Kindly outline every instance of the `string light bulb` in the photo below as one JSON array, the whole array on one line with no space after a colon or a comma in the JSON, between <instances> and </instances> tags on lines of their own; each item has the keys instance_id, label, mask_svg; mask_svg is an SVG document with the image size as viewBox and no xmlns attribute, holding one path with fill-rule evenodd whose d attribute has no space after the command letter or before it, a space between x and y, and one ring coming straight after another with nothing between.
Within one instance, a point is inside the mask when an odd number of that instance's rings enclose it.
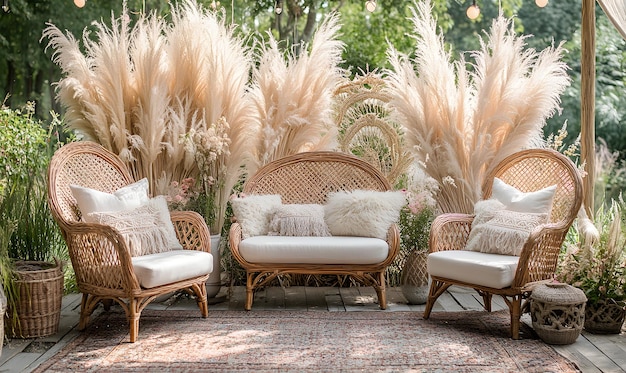
<instances>
[{"instance_id":1,"label":"string light bulb","mask_svg":"<svg viewBox=\"0 0 626 373\"><path fill-rule=\"evenodd\" d=\"M74 0L74 2L75 6L79 8L83 8L85 6L86 0Z\"/></svg>"},{"instance_id":2,"label":"string light bulb","mask_svg":"<svg viewBox=\"0 0 626 373\"><path fill-rule=\"evenodd\" d=\"M474 0L471 5L467 8L466 14L469 19L473 20L477 19L480 14L480 9L477 5L475 0Z\"/></svg>"},{"instance_id":3,"label":"string light bulb","mask_svg":"<svg viewBox=\"0 0 626 373\"><path fill-rule=\"evenodd\" d=\"M374 12L377 6L377 4L375 0L367 0L365 4L366 9L370 12Z\"/></svg>"},{"instance_id":4,"label":"string light bulb","mask_svg":"<svg viewBox=\"0 0 626 373\"><path fill-rule=\"evenodd\" d=\"M277 0L275 4L275 6L274 10L277 15L279 15L281 14L283 10L282 5L282 1L278 0Z\"/></svg>"},{"instance_id":5,"label":"string light bulb","mask_svg":"<svg viewBox=\"0 0 626 373\"><path fill-rule=\"evenodd\" d=\"M546 7L549 1L547 0L535 0L536 5L541 8Z\"/></svg>"}]
</instances>

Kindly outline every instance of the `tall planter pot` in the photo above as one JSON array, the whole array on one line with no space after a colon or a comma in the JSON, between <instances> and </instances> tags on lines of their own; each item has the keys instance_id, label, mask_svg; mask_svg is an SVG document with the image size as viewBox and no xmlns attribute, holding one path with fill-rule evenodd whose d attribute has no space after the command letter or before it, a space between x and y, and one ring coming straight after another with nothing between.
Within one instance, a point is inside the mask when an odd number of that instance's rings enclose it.
<instances>
[{"instance_id":1,"label":"tall planter pot","mask_svg":"<svg viewBox=\"0 0 626 373\"><path fill-rule=\"evenodd\" d=\"M15 283L18 288L19 299L16 299L15 304L10 304L5 319L5 325L7 334L13 337L22 338L33 338L51 335L58 331L63 293L64 278L61 263L57 262L53 263L34 261L19 261L14 264Z\"/></svg>"},{"instance_id":2,"label":"tall planter pot","mask_svg":"<svg viewBox=\"0 0 626 373\"><path fill-rule=\"evenodd\" d=\"M584 328L589 332L597 334L619 334L626 317L626 302L622 301L618 302L612 299L603 299L596 302L588 302L586 306Z\"/></svg>"},{"instance_id":3,"label":"tall planter pot","mask_svg":"<svg viewBox=\"0 0 626 373\"><path fill-rule=\"evenodd\" d=\"M414 250L408 256L402 270L400 287L402 292L409 304L425 304L428 298L429 286L428 281L429 279L426 266L428 254L428 252Z\"/></svg>"},{"instance_id":4,"label":"tall planter pot","mask_svg":"<svg viewBox=\"0 0 626 373\"><path fill-rule=\"evenodd\" d=\"M220 242L221 236L218 234L214 235L211 235L211 253L213 257L213 270L206 282L207 292L207 298L211 299L216 297L219 292L221 288L221 269Z\"/></svg>"}]
</instances>

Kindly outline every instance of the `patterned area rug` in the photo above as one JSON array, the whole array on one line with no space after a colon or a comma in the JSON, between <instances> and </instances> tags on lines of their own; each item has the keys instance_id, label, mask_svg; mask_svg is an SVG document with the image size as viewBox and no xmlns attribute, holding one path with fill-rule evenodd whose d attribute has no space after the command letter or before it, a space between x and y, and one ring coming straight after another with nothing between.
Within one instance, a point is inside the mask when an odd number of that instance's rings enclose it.
<instances>
[{"instance_id":1,"label":"patterned area rug","mask_svg":"<svg viewBox=\"0 0 626 373\"><path fill-rule=\"evenodd\" d=\"M52 358L38 368L37 372L96 371L243 372L405 372L409 371L482 372L578 372L577 367L540 340L527 325L523 325L523 339L515 341L508 337L508 312L434 312L429 320L424 320L419 312L373 312L211 311L208 319L199 318L199 311L144 311L140 323L139 337L137 343L129 343L128 326L120 309L98 316L85 331Z\"/></svg>"}]
</instances>

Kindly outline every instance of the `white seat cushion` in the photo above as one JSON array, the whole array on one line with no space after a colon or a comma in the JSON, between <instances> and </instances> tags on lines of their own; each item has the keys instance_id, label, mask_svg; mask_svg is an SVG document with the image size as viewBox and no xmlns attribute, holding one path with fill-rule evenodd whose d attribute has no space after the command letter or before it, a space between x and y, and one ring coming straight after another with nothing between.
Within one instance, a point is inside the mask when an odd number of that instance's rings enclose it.
<instances>
[{"instance_id":1,"label":"white seat cushion","mask_svg":"<svg viewBox=\"0 0 626 373\"><path fill-rule=\"evenodd\" d=\"M213 270L213 259L212 254L200 251L188 250L173 250L159 253L133 257L132 262L136 277L143 288L151 288L211 273Z\"/></svg>"},{"instance_id":2,"label":"white seat cushion","mask_svg":"<svg viewBox=\"0 0 626 373\"><path fill-rule=\"evenodd\" d=\"M511 286L514 278L519 258L515 256L486 253L460 250L451 250L449 251L442 251L429 254L427 262L428 273L432 276L438 276L454 280L500 289Z\"/></svg>"},{"instance_id":3,"label":"white seat cushion","mask_svg":"<svg viewBox=\"0 0 626 373\"><path fill-rule=\"evenodd\" d=\"M374 264L382 262L387 257L389 248L386 241L378 238L344 236L314 237L270 236L254 236L241 241L239 250L244 259L250 263L313 264Z\"/></svg>"}]
</instances>

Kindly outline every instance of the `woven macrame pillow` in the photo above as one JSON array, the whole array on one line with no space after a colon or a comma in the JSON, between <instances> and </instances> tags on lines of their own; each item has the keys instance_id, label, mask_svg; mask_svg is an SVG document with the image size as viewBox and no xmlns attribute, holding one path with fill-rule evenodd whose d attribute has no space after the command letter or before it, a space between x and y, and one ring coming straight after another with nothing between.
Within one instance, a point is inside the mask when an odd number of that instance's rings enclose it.
<instances>
[{"instance_id":1,"label":"woven macrame pillow","mask_svg":"<svg viewBox=\"0 0 626 373\"><path fill-rule=\"evenodd\" d=\"M544 212L540 213L519 212L506 209L506 206L496 199L480 201L475 204L475 214L467 244L465 249L469 251L475 251L487 253L519 256L523 247L531 232L538 226L547 222L548 214Z\"/></svg>"},{"instance_id":2,"label":"woven macrame pillow","mask_svg":"<svg viewBox=\"0 0 626 373\"><path fill-rule=\"evenodd\" d=\"M330 193L325 208L325 220L330 231L333 236L349 236L370 237L386 239L388 230L399 218L400 211L406 203L406 197L402 191L384 191L355 190L348 192L344 191L340 192Z\"/></svg>"},{"instance_id":3,"label":"woven macrame pillow","mask_svg":"<svg viewBox=\"0 0 626 373\"><path fill-rule=\"evenodd\" d=\"M130 250L131 256L139 256L158 253L173 250L178 250L183 249L176 236L175 230L170 218L167 202L164 196L158 196L149 200L139 207L119 211L107 212L93 212L86 215L85 220L101 224L108 225L114 228L122 235Z\"/></svg>"},{"instance_id":4,"label":"woven macrame pillow","mask_svg":"<svg viewBox=\"0 0 626 373\"><path fill-rule=\"evenodd\" d=\"M269 230L269 224L271 215L275 208L281 205L282 201L280 195L245 195L247 196L231 199L231 204L234 216L241 225L242 231L242 238L246 239L253 236L267 235Z\"/></svg>"},{"instance_id":5,"label":"woven macrame pillow","mask_svg":"<svg viewBox=\"0 0 626 373\"><path fill-rule=\"evenodd\" d=\"M268 235L289 236L329 236L331 235L324 219L324 206L316 204L285 204L275 208L270 221Z\"/></svg>"}]
</instances>

